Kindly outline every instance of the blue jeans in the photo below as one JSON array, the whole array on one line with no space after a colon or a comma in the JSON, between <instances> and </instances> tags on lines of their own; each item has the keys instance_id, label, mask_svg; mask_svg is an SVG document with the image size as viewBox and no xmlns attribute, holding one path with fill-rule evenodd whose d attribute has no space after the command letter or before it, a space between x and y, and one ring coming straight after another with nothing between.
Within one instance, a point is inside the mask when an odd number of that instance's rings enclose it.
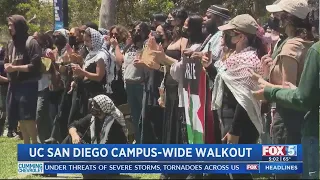
<instances>
[{"instance_id":1,"label":"blue jeans","mask_svg":"<svg viewBox=\"0 0 320 180\"><path fill-rule=\"evenodd\" d=\"M302 137L303 155L303 179L319 179L319 138L317 137L308 136L304 136Z\"/></svg>"},{"instance_id":2,"label":"blue jeans","mask_svg":"<svg viewBox=\"0 0 320 180\"><path fill-rule=\"evenodd\" d=\"M143 94L144 86L141 84L126 84L127 99L131 110L131 114L135 130L135 136L136 144L140 144L141 142L140 118L141 116L142 106Z\"/></svg>"}]
</instances>

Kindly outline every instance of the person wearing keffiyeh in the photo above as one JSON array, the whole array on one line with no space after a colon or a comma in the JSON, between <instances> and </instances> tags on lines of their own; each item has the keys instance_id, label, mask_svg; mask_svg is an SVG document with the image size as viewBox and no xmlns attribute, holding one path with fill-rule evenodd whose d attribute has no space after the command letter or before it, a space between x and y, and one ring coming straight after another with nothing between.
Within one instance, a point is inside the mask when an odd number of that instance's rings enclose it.
<instances>
[{"instance_id":1,"label":"person wearing keffiyeh","mask_svg":"<svg viewBox=\"0 0 320 180\"><path fill-rule=\"evenodd\" d=\"M108 96L104 95L97 95L91 99L91 109L89 114L82 118L78 120L73 122L69 127L69 134L67 138L63 142L63 144L71 143L74 144L127 144L127 130L124 117L120 110L115 106L113 102ZM84 179L90 178L90 179L101 175L83 175ZM105 174L100 176L106 176Z\"/></svg>"},{"instance_id":2,"label":"person wearing keffiyeh","mask_svg":"<svg viewBox=\"0 0 320 180\"><path fill-rule=\"evenodd\" d=\"M70 94L75 86L76 87L77 95L80 100L80 106L81 114L86 114L88 109L88 99L93 97L99 94L104 94L104 85L106 81L106 77L105 75L107 67L105 62L108 58L106 53L102 49L103 41L103 37L97 30L90 28L86 28L84 35L84 43L87 48L89 52L84 61L83 67L77 64L72 64L71 66L75 77L75 81L71 83L71 88Z\"/></svg>"},{"instance_id":3,"label":"person wearing keffiyeh","mask_svg":"<svg viewBox=\"0 0 320 180\"><path fill-rule=\"evenodd\" d=\"M251 77L249 69L251 69L260 74L262 74L262 65L259 58L265 54L266 54L266 49L262 41L262 37L258 30L259 27L256 21L249 14L244 14L236 17L227 24L219 27L218 29L223 31L224 44L230 49L234 49L234 52L224 61L219 60L214 63L216 70L216 76L212 93L212 109L217 110L220 121L221 119L222 142L230 144L256 144L262 129L261 106L259 101L255 100L251 92L252 89L258 89L258 85ZM237 175L233 174L234 179L241 178L252 179L251 175Z\"/></svg>"}]
</instances>

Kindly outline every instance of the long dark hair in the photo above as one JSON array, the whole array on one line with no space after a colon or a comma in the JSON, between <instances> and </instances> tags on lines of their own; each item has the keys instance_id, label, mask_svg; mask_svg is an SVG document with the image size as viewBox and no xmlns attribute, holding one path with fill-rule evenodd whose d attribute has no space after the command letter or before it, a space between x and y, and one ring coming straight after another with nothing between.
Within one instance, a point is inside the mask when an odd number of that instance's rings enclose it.
<instances>
[{"instance_id":1,"label":"long dark hair","mask_svg":"<svg viewBox=\"0 0 320 180\"><path fill-rule=\"evenodd\" d=\"M175 18L173 19L178 19L181 23L177 25L179 26L183 26L184 21L188 18L188 14L186 10L185 9L181 7L182 8L179 8L173 9L171 13L170 14Z\"/></svg>"},{"instance_id":2,"label":"long dark hair","mask_svg":"<svg viewBox=\"0 0 320 180\"><path fill-rule=\"evenodd\" d=\"M202 43L204 38L203 39L202 28L203 18L199 15L192 15L189 17L188 24L189 39L190 43L188 44Z\"/></svg>"},{"instance_id":3,"label":"long dark hair","mask_svg":"<svg viewBox=\"0 0 320 180\"><path fill-rule=\"evenodd\" d=\"M161 13L157 14L153 14L150 20L151 20L151 22L155 20L161 22L165 22L167 18L167 15L163 14L164 13Z\"/></svg>"},{"instance_id":4,"label":"long dark hair","mask_svg":"<svg viewBox=\"0 0 320 180\"><path fill-rule=\"evenodd\" d=\"M181 38L182 34L182 28L186 19L188 18L188 14L187 11L183 8L175 8L177 9L173 9L170 14L174 17L172 18L179 20L180 23L175 26L172 30L173 34L173 40L177 40Z\"/></svg>"},{"instance_id":5,"label":"long dark hair","mask_svg":"<svg viewBox=\"0 0 320 180\"><path fill-rule=\"evenodd\" d=\"M263 40L255 35L246 33L242 33L247 36L248 42L248 46L250 46L256 49L257 50L257 54L260 60L262 57L262 56L266 55L268 52L268 50L266 46L263 42Z\"/></svg>"},{"instance_id":6,"label":"long dark hair","mask_svg":"<svg viewBox=\"0 0 320 180\"><path fill-rule=\"evenodd\" d=\"M173 40L173 34L170 28L170 24L169 26L167 23L163 23L159 25L163 28L164 32L164 35L169 43Z\"/></svg>"},{"instance_id":7,"label":"long dark hair","mask_svg":"<svg viewBox=\"0 0 320 180\"><path fill-rule=\"evenodd\" d=\"M141 32L142 32L144 37L143 36L144 39L142 40L147 40L148 38L149 33L150 35L150 26L145 22L139 22L139 24L138 24L140 28Z\"/></svg>"},{"instance_id":8,"label":"long dark hair","mask_svg":"<svg viewBox=\"0 0 320 180\"><path fill-rule=\"evenodd\" d=\"M284 13L281 17L281 20L284 21L284 20L289 22L294 28L294 35L295 37L299 37L302 34L306 34L306 35L305 39L309 40L313 40L312 29L312 25L310 21L309 23L309 13L305 19L301 19L293 15L288 13Z\"/></svg>"},{"instance_id":9,"label":"long dark hair","mask_svg":"<svg viewBox=\"0 0 320 180\"><path fill-rule=\"evenodd\" d=\"M38 36L38 42L42 49L53 49L53 40L49 34L47 33L39 33Z\"/></svg>"}]
</instances>

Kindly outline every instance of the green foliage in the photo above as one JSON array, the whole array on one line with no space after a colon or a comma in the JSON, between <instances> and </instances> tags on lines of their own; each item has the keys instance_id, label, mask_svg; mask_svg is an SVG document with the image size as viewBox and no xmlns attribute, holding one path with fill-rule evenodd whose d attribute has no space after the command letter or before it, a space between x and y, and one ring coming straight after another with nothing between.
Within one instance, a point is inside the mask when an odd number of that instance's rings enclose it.
<instances>
[{"instance_id":1,"label":"green foliage","mask_svg":"<svg viewBox=\"0 0 320 180\"><path fill-rule=\"evenodd\" d=\"M24 13L16 6L19 4L24 2L28 2L25 0L0 0L0 24L6 24L7 22L6 18L10 16L11 15L15 14L19 14Z\"/></svg>"},{"instance_id":2,"label":"green foliage","mask_svg":"<svg viewBox=\"0 0 320 180\"><path fill-rule=\"evenodd\" d=\"M98 24L99 17L99 13L101 2L101 0L68 0L69 16L69 27L76 27L82 25L87 22L91 21L96 23Z\"/></svg>"},{"instance_id":3,"label":"green foliage","mask_svg":"<svg viewBox=\"0 0 320 180\"><path fill-rule=\"evenodd\" d=\"M37 31L42 32L44 32L53 28L54 22L54 14L53 5L54 4L43 1L35 0L30 0L27 2L18 4L17 9L21 12L26 12L24 15L28 22L30 20L36 15L36 18L29 23L29 32L32 33Z\"/></svg>"},{"instance_id":4,"label":"green foliage","mask_svg":"<svg viewBox=\"0 0 320 180\"><path fill-rule=\"evenodd\" d=\"M149 21L152 14L159 13L167 13L174 7L174 3L170 0L160 0L162 1L156 0L145 0L141 1L137 0L129 0L131 1L123 0L118 0L118 8L117 6L118 11L117 18L117 22L120 24L127 25L137 20Z\"/></svg>"}]
</instances>

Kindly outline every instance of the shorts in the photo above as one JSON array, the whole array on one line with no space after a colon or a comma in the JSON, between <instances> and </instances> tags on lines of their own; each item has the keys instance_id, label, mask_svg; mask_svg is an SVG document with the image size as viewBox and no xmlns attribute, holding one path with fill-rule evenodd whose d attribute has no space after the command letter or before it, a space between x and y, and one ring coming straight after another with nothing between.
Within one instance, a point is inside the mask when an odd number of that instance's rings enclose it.
<instances>
[{"instance_id":1,"label":"shorts","mask_svg":"<svg viewBox=\"0 0 320 180\"><path fill-rule=\"evenodd\" d=\"M36 80L36 82L14 83L10 83L8 89L7 100L7 104L8 120L10 121L31 120L36 120L37 103L38 95L38 83Z\"/></svg>"}]
</instances>

